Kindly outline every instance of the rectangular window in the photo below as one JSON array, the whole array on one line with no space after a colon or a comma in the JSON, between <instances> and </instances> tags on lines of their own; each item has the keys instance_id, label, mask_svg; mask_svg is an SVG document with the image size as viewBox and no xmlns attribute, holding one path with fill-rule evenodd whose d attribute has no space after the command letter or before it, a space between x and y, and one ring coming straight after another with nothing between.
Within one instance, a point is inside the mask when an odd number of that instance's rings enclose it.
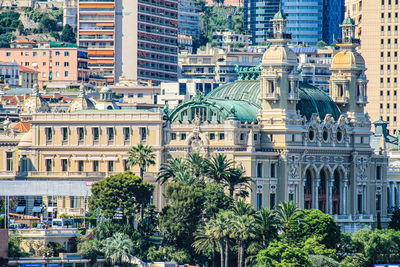
<instances>
[{"instance_id":1,"label":"rectangular window","mask_svg":"<svg viewBox=\"0 0 400 267\"><path fill-rule=\"evenodd\" d=\"M55 66L59 66L60 63L59 62L55 62Z\"/></svg>"},{"instance_id":2,"label":"rectangular window","mask_svg":"<svg viewBox=\"0 0 400 267\"><path fill-rule=\"evenodd\" d=\"M125 141L129 141L130 139L130 129L129 127L125 127L124 129L123 127L124 139Z\"/></svg>"},{"instance_id":3,"label":"rectangular window","mask_svg":"<svg viewBox=\"0 0 400 267\"><path fill-rule=\"evenodd\" d=\"M33 52L33 56L36 57L37 56L37 52Z\"/></svg>"},{"instance_id":4,"label":"rectangular window","mask_svg":"<svg viewBox=\"0 0 400 267\"><path fill-rule=\"evenodd\" d=\"M219 136L219 137L220 140L224 140L225 138L225 137L224 133L220 133Z\"/></svg>"},{"instance_id":5,"label":"rectangular window","mask_svg":"<svg viewBox=\"0 0 400 267\"><path fill-rule=\"evenodd\" d=\"M276 194L272 193L270 195L270 209L273 209L275 206L275 195Z\"/></svg>"},{"instance_id":6,"label":"rectangular window","mask_svg":"<svg viewBox=\"0 0 400 267\"><path fill-rule=\"evenodd\" d=\"M362 194L358 194L357 197L357 210L359 214L362 214Z\"/></svg>"},{"instance_id":7,"label":"rectangular window","mask_svg":"<svg viewBox=\"0 0 400 267\"><path fill-rule=\"evenodd\" d=\"M45 160L46 170L47 172L51 172L52 170L52 159L47 159Z\"/></svg>"},{"instance_id":8,"label":"rectangular window","mask_svg":"<svg viewBox=\"0 0 400 267\"><path fill-rule=\"evenodd\" d=\"M381 195L376 195L376 210L379 211L381 210Z\"/></svg>"},{"instance_id":9,"label":"rectangular window","mask_svg":"<svg viewBox=\"0 0 400 267\"><path fill-rule=\"evenodd\" d=\"M58 52L57 50L55 53L55 56L59 56L60 54L59 50Z\"/></svg>"},{"instance_id":10,"label":"rectangular window","mask_svg":"<svg viewBox=\"0 0 400 267\"><path fill-rule=\"evenodd\" d=\"M84 129L85 128L82 127L78 128L78 139L79 141L83 141L84 140L85 132L84 134Z\"/></svg>"},{"instance_id":11,"label":"rectangular window","mask_svg":"<svg viewBox=\"0 0 400 267\"><path fill-rule=\"evenodd\" d=\"M64 56L67 56L65 57L69 56L69 52L64 52Z\"/></svg>"},{"instance_id":12,"label":"rectangular window","mask_svg":"<svg viewBox=\"0 0 400 267\"><path fill-rule=\"evenodd\" d=\"M6 56L9 57L11 56L11 52L6 52Z\"/></svg>"},{"instance_id":13,"label":"rectangular window","mask_svg":"<svg viewBox=\"0 0 400 267\"><path fill-rule=\"evenodd\" d=\"M186 135L187 134L183 133L181 135L181 140L186 140Z\"/></svg>"},{"instance_id":14,"label":"rectangular window","mask_svg":"<svg viewBox=\"0 0 400 267\"><path fill-rule=\"evenodd\" d=\"M257 210L258 210L262 209L262 193L257 193Z\"/></svg>"},{"instance_id":15,"label":"rectangular window","mask_svg":"<svg viewBox=\"0 0 400 267\"><path fill-rule=\"evenodd\" d=\"M271 163L271 167L270 172L271 176L270 174L271 178L276 178L276 165L275 163Z\"/></svg>"},{"instance_id":16,"label":"rectangular window","mask_svg":"<svg viewBox=\"0 0 400 267\"><path fill-rule=\"evenodd\" d=\"M94 141L98 141L99 139L99 128L93 128L93 139Z\"/></svg>"},{"instance_id":17,"label":"rectangular window","mask_svg":"<svg viewBox=\"0 0 400 267\"><path fill-rule=\"evenodd\" d=\"M138 98L143 98L143 93L138 93Z\"/></svg>"},{"instance_id":18,"label":"rectangular window","mask_svg":"<svg viewBox=\"0 0 400 267\"><path fill-rule=\"evenodd\" d=\"M376 178L377 180L381 180L382 178L382 166L377 166L376 169Z\"/></svg>"},{"instance_id":19,"label":"rectangular window","mask_svg":"<svg viewBox=\"0 0 400 267\"><path fill-rule=\"evenodd\" d=\"M63 128L61 129L62 133L62 141L67 141L68 139L68 128Z\"/></svg>"},{"instance_id":20,"label":"rectangular window","mask_svg":"<svg viewBox=\"0 0 400 267\"><path fill-rule=\"evenodd\" d=\"M64 172L68 171L68 160L66 159L62 159L61 162L62 167L62 171Z\"/></svg>"},{"instance_id":21,"label":"rectangular window","mask_svg":"<svg viewBox=\"0 0 400 267\"><path fill-rule=\"evenodd\" d=\"M210 140L215 140L215 134L214 133L210 133Z\"/></svg>"},{"instance_id":22,"label":"rectangular window","mask_svg":"<svg viewBox=\"0 0 400 267\"><path fill-rule=\"evenodd\" d=\"M114 129L115 128L107 128L108 140L109 141L113 141L114 139L114 134L115 136Z\"/></svg>"},{"instance_id":23,"label":"rectangular window","mask_svg":"<svg viewBox=\"0 0 400 267\"><path fill-rule=\"evenodd\" d=\"M176 140L176 133L171 133L171 140Z\"/></svg>"},{"instance_id":24,"label":"rectangular window","mask_svg":"<svg viewBox=\"0 0 400 267\"><path fill-rule=\"evenodd\" d=\"M294 194L293 193L289 193L289 202L292 201L293 203L294 199Z\"/></svg>"},{"instance_id":25,"label":"rectangular window","mask_svg":"<svg viewBox=\"0 0 400 267\"><path fill-rule=\"evenodd\" d=\"M68 77L69 76L69 72L67 71L64 72L64 77Z\"/></svg>"},{"instance_id":26,"label":"rectangular window","mask_svg":"<svg viewBox=\"0 0 400 267\"><path fill-rule=\"evenodd\" d=\"M262 177L262 173L263 165L262 163L257 163L257 178L261 178Z\"/></svg>"},{"instance_id":27,"label":"rectangular window","mask_svg":"<svg viewBox=\"0 0 400 267\"><path fill-rule=\"evenodd\" d=\"M93 160L93 170L94 172L98 172L99 170L99 161L95 160L94 162Z\"/></svg>"},{"instance_id":28,"label":"rectangular window","mask_svg":"<svg viewBox=\"0 0 400 267\"><path fill-rule=\"evenodd\" d=\"M53 137L53 133L52 128L45 128L46 140L49 142L51 142Z\"/></svg>"},{"instance_id":29,"label":"rectangular window","mask_svg":"<svg viewBox=\"0 0 400 267\"><path fill-rule=\"evenodd\" d=\"M114 161L108 161L108 172L113 172L114 170Z\"/></svg>"},{"instance_id":30,"label":"rectangular window","mask_svg":"<svg viewBox=\"0 0 400 267\"><path fill-rule=\"evenodd\" d=\"M69 67L69 62L64 62L64 67Z\"/></svg>"},{"instance_id":31,"label":"rectangular window","mask_svg":"<svg viewBox=\"0 0 400 267\"><path fill-rule=\"evenodd\" d=\"M140 131L141 141L145 141L147 138L147 128L143 127L139 129L141 130Z\"/></svg>"},{"instance_id":32,"label":"rectangular window","mask_svg":"<svg viewBox=\"0 0 400 267\"><path fill-rule=\"evenodd\" d=\"M84 170L84 161L80 160L79 162L78 160L78 170L79 172L83 172Z\"/></svg>"},{"instance_id":33,"label":"rectangular window","mask_svg":"<svg viewBox=\"0 0 400 267\"><path fill-rule=\"evenodd\" d=\"M6 167L7 169L5 170L9 171L12 171L14 169L13 166L13 152L6 152Z\"/></svg>"}]
</instances>

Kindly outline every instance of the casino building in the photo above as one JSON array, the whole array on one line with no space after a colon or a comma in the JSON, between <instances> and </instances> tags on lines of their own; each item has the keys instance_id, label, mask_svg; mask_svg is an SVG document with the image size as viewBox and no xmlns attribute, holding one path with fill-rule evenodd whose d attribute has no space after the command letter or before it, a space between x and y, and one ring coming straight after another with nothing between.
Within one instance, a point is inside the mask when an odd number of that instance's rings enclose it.
<instances>
[{"instance_id":1,"label":"casino building","mask_svg":"<svg viewBox=\"0 0 400 267\"><path fill-rule=\"evenodd\" d=\"M329 95L320 89L299 81L296 54L287 46L292 36L286 32L286 18L280 10L272 19L274 32L269 37L272 46L264 53L260 68L241 70L237 81L220 86L206 96L199 94L170 111L166 108L161 112L117 110L109 95L107 88L101 90L101 103L90 103L83 89L80 97L72 103L69 113L47 113L47 108L41 104L39 93L28 99L24 109L25 117L31 125L30 131L21 136L9 150L15 149L19 166L14 179L94 181L116 172L125 171L128 148L141 142L151 145L156 153L156 165L149 169L144 178L157 186L152 200L160 209L163 205L162 188L155 181L159 166L171 157L184 157L195 150L205 156L221 153L236 161L254 181L248 201L257 208L270 207L284 201L293 201L303 209L319 209L333 216L345 231L354 231L368 225L374 225L379 215L383 224L387 219L387 169L388 159L385 150L374 152L370 145L371 131L371 122L365 108L367 101L367 83L364 59L355 49L359 43L355 36L355 24L349 17L341 24L343 37L339 42L340 50L332 60ZM57 201L57 208L69 209L68 195ZM78 206L86 210L82 200Z\"/></svg>"}]
</instances>

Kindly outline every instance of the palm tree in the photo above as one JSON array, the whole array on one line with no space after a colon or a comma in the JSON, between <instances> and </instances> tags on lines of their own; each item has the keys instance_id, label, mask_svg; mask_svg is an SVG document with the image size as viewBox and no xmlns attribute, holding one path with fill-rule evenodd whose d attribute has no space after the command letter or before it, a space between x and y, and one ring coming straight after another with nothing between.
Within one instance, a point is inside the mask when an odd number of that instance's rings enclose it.
<instances>
[{"instance_id":1,"label":"palm tree","mask_svg":"<svg viewBox=\"0 0 400 267\"><path fill-rule=\"evenodd\" d=\"M208 178L212 179L216 182L219 183L226 179L230 174L231 170L233 169L235 162L232 160L228 160L225 155L221 154L216 154L218 155L213 156L207 165L207 172Z\"/></svg>"},{"instance_id":2,"label":"palm tree","mask_svg":"<svg viewBox=\"0 0 400 267\"><path fill-rule=\"evenodd\" d=\"M208 222L202 226L196 231L195 236L195 240L192 245L197 253L203 253L207 252L211 247L212 259L212 267L215 267L215 249L217 245L218 241L217 234L216 236L213 228L214 226L212 223Z\"/></svg>"},{"instance_id":3,"label":"palm tree","mask_svg":"<svg viewBox=\"0 0 400 267\"><path fill-rule=\"evenodd\" d=\"M158 181L162 184L166 183L169 179L174 178L178 173L185 172L186 168L185 163L180 157L176 157L176 158L169 159L167 162L162 164L158 175L157 181Z\"/></svg>"},{"instance_id":4,"label":"palm tree","mask_svg":"<svg viewBox=\"0 0 400 267\"><path fill-rule=\"evenodd\" d=\"M246 242L250 239L256 237L255 231L254 230L255 220L253 216L245 215L241 216L236 216L233 221L233 228L232 237L236 238L238 241L238 265L239 267L243 267L244 265L245 252L246 246Z\"/></svg>"},{"instance_id":5,"label":"palm tree","mask_svg":"<svg viewBox=\"0 0 400 267\"><path fill-rule=\"evenodd\" d=\"M248 191L241 188L251 189L250 184L253 180L249 177L243 176L244 170L243 170L239 168L234 168L230 170L229 171L229 175L223 178L223 182L224 186L228 188L230 196L233 198L235 189L238 185L241 189L238 195L245 195Z\"/></svg>"},{"instance_id":6,"label":"palm tree","mask_svg":"<svg viewBox=\"0 0 400 267\"><path fill-rule=\"evenodd\" d=\"M129 152L128 165L130 166L134 166L138 165L140 169L140 176L143 180L144 173L146 170L146 168L150 166L155 164L155 155L152 150L151 146L140 143L139 145L135 147L135 146L131 148Z\"/></svg>"},{"instance_id":7,"label":"palm tree","mask_svg":"<svg viewBox=\"0 0 400 267\"><path fill-rule=\"evenodd\" d=\"M204 174L206 170L207 165L206 167L207 161L197 152L189 154L189 155L186 161L187 166L191 173L198 179L200 179Z\"/></svg>"},{"instance_id":8,"label":"palm tree","mask_svg":"<svg viewBox=\"0 0 400 267\"><path fill-rule=\"evenodd\" d=\"M186 171L176 173L176 174L173 180L176 182L181 182L187 185L197 185L203 182L201 181L203 180L196 179L196 177L192 175L189 171L190 170L184 170Z\"/></svg>"},{"instance_id":9,"label":"palm tree","mask_svg":"<svg viewBox=\"0 0 400 267\"><path fill-rule=\"evenodd\" d=\"M290 243L292 240L290 236L290 230L293 224L297 223L301 223L303 216L304 218L304 213L291 201L289 202L280 203L277 208L277 216L279 219L283 228L284 236L286 242Z\"/></svg>"},{"instance_id":10,"label":"palm tree","mask_svg":"<svg viewBox=\"0 0 400 267\"><path fill-rule=\"evenodd\" d=\"M266 248L268 245L269 241L274 239L276 238L278 233L279 221L277 217L275 212L272 211L267 208L257 211L257 212L255 216L256 225L261 242L262 247Z\"/></svg>"},{"instance_id":11,"label":"palm tree","mask_svg":"<svg viewBox=\"0 0 400 267\"><path fill-rule=\"evenodd\" d=\"M217 241L220 253L220 260L221 262L220 267L228 267L229 265L228 261L229 257L229 236L231 232L232 212L227 211L217 214L215 218L211 219L208 223L210 228L210 235Z\"/></svg>"},{"instance_id":12,"label":"palm tree","mask_svg":"<svg viewBox=\"0 0 400 267\"><path fill-rule=\"evenodd\" d=\"M251 204L244 202L246 201L240 200L236 202L234 207L233 208L233 213L237 216L242 216L247 215L249 216L255 214L255 210L253 208Z\"/></svg>"},{"instance_id":13,"label":"palm tree","mask_svg":"<svg viewBox=\"0 0 400 267\"><path fill-rule=\"evenodd\" d=\"M133 256L133 252L132 249L134 245L132 241L127 234L119 233L115 233L112 237L108 238L104 241L104 246L103 251L106 258L110 261L112 265L116 266L123 265L126 263L129 263Z\"/></svg>"}]
</instances>

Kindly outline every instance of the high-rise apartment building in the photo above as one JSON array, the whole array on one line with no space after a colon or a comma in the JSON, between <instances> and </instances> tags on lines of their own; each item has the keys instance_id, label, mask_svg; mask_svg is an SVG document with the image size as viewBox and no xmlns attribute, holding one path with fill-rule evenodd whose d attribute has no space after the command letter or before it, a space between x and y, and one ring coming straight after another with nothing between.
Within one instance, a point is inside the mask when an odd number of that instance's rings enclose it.
<instances>
[{"instance_id":1,"label":"high-rise apartment building","mask_svg":"<svg viewBox=\"0 0 400 267\"><path fill-rule=\"evenodd\" d=\"M389 123L388 129L391 134L395 132L398 128L400 116L400 110L398 106L400 103L398 96L399 92L399 42L399 0L364 0L362 3L362 23L361 46L361 55L365 58L367 71L366 76L369 81L368 100L368 111L373 122L381 118Z\"/></svg>"},{"instance_id":2,"label":"high-rise apartment building","mask_svg":"<svg viewBox=\"0 0 400 267\"><path fill-rule=\"evenodd\" d=\"M287 16L287 31L292 34L292 41L290 42L297 44L306 43L310 45L315 45L318 41L322 40L323 16L323 0L282 0L282 6L283 10Z\"/></svg>"},{"instance_id":3,"label":"high-rise apartment building","mask_svg":"<svg viewBox=\"0 0 400 267\"><path fill-rule=\"evenodd\" d=\"M282 0L261 0L263 1L255 0L244 0L244 29L250 32L252 36L252 43L256 45L266 41L267 36L268 32L272 32L272 22L270 21L273 17L278 11Z\"/></svg>"},{"instance_id":4,"label":"high-rise apartment building","mask_svg":"<svg viewBox=\"0 0 400 267\"><path fill-rule=\"evenodd\" d=\"M345 7L345 0L323 0L323 27L322 32L323 36L322 37L323 41L330 45L334 41L341 36L341 31L339 26L344 19Z\"/></svg>"},{"instance_id":5,"label":"high-rise apartment building","mask_svg":"<svg viewBox=\"0 0 400 267\"><path fill-rule=\"evenodd\" d=\"M179 26L178 33L181 35L190 36L198 38L200 37L201 24L200 19L200 9L197 1L193 0L180 0L178 6L178 18Z\"/></svg>"},{"instance_id":6,"label":"high-rise apartment building","mask_svg":"<svg viewBox=\"0 0 400 267\"><path fill-rule=\"evenodd\" d=\"M268 34L272 29L272 25L270 21L281 5L287 19L287 31L292 34L292 38L291 43L298 44L306 43L311 46L315 45L318 41L323 40L328 44L332 43L334 36L339 37L340 33L339 25L344 16L344 0L252 0L244 0L244 28L252 34L252 42L257 45L266 40Z\"/></svg>"},{"instance_id":7,"label":"high-rise apartment building","mask_svg":"<svg viewBox=\"0 0 400 267\"><path fill-rule=\"evenodd\" d=\"M175 81L177 77L178 29L178 4L176 0L79 0L78 15L78 41L81 46L87 46L90 59L89 66L93 70L102 72L109 83L117 82L121 76L128 80L150 80L157 83L163 81Z\"/></svg>"},{"instance_id":8,"label":"high-rise apartment building","mask_svg":"<svg viewBox=\"0 0 400 267\"><path fill-rule=\"evenodd\" d=\"M77 25L77 12L78 0L64 0L63 3L63 25L70 25L74 30L75 32Z\"/></svg>"}]
</instances>

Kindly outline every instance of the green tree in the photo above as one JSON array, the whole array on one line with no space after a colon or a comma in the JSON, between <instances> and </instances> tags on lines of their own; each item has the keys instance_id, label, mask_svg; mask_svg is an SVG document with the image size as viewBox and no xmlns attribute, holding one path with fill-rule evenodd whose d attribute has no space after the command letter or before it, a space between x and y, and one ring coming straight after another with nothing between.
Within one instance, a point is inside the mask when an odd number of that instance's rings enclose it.
<instances>
[{"instance_id":1,"label":"green tree","mask_svg":"<svg viewBox=\"0 0 400 267\"><path fill-rule=\"evenodd\" d=\"M143 180L144 174L148 166L156 164L155 163L155 154L152 149L151 146L140 143L139 145L135 147L135 146L131 148L129 152L128 165L131 166L139 166L140 172L140 176Z\"/></svg>"},{"instance_id":2,"label":"green tree","mask_svg":"<svg viewBox=\"0 0 400 267\"><path fill-rule=\"evenodd\" d=\"M204 255L209 254L211 251L211 257L212 267L216 267L216 258L215 260L216 248L218 243L218 239L214 232L213 225L209 223L207 223L199 227L195 234L195 240L192 245L197 253L201 253Z\"/></svg>"},{"instance_id":3,"label":"green tree","mask_svg":"<svg viewBox=\"0 0 400 267\"><path fill-rule=\"evenodd\" d=\"M213 156L207 165L208 167L207 174L208 178L212 179L216 182L219 183L223 181L228 179L229 175L230 175L235 163L233 160L229 160L225 155L221 154L218 154Z\"/></svg>"},{"instance_id":4,"label":"green tree","mask_svg":"<svg viewBox=\"0 0 400 267\"><path fill-rule=\"evenodd\" d=\"M159 227L169 244L175 245L178 248L187 248L188 244L192 244L194 239L193 236L199 223L202 218L204 203L204 194L202 190L195 186L184 184L180 182L173 182L167 184L165 191L165 195L168 205L163 208L159 218Z\"/></svg>"},{"instance_id":5,"label":"green tree","mask_svg":"<svg viewBox=\"0 0 400 267\"><path fill-rule=\"evenodd\" d=\"M8 257L11 258L17 258L22 257L27 255L27 254L21 247L22 240L23 239L12 236L9 237L8 246Z\"/></svg>"},{"instance_id":6,"label":"green tree","mask_svg":"<svg viewBox=\"0 0 400 267\"><path fill-rule=\"evenodd\" d=\"M204 192L205 200L204 207L205 211L203 216L207 219L214 218L218 213L232 208L233 206L233 199L225 194L223 186L219 184L213 183L206 183L203 192Z\"/></svg>"},{"instance_id":7,"label":"green tree","mask_svg":"<svg viewBox=\"0 0 400 267\"><path fill-rule=\"evenodd\" d=\"M337 261L333 259L326 256L320 255L308 255L309 260L311 261L311 265L314 267L339 267L340 265L341 264Z\"/></svg>"},{"instance_id":8,"label":"green tree","mask_svg":"<svg viewBox=\"0 0 400 267\"><path fill-rule=\"evenodd\" d=\"M321 40L322 41L318 41L316 45L318 48L322 48L327 46L327 42L326 44L325 42Z\"/></svg>"},{"instance_id":9,"label":"green tree","mask_svg":"<svg viewBox=\"0 0 400 267\"><path fill-rule=\"evenodd\" d=\"M284 236L284 241L290 243L295 242L295 236L291 233L291 229L298 226L302 221L304 214L291 200L290 202L288 202L280 203L277 208L277 215L282 225Z\"/></svg>"},{"instance_id":10,"label":"green tree","mask_svg":"<svg viewBox=\"0 0 400 267\"><path fill-rule=\"evenodd\" d=\"M190 254L187 250L183 249L178 249L172 246L164 246L158 248L154 246L149 248L148 253L148 259L150 262L161 261L174 261L180 264L182 264L190 262L191 258Z\"/></svg>"},{"instance_id":11,"label":"green tree","mask_svg":"<svg viewBox=\"0 0 400 267\"><path fill-rule=\"evenodd\" d=\"M311 262L305 252L300 248L291 245L285 242L276 241L269 244L269 245L266 249L262 250L258 253L257 258L258 266L269 267L297 267L301 266L304 267L311 266Z\"/></svg>"},{"instance_id":12,"label":"green tree","mask_svg":"<svg viewBox=\"0 0 400 267\"><path fill-rule=\"evenodd\" d=\"M10 43L13 38L14 38L13 34L8 32L9 33L4 33L0 34L0 48L8 48L10 47Z\"/></svg>"},{"instance_id":13,"label":"green tree","mask_svg":"<svg viewBox=\"0 0 400 267\"><path fill-rule=\"evenodd\" d=\"M157 181L158 181L162 184L166 183L169 179L173 179L177 174L186 172L186 168L185 163L183 159L179 157L175 157L175 158L170 159L165 163L162 164L158 175Z\"/></svg>"},{"instance_id":14,"label":"green tree","mask_svg":"<svg viewBox=\"0 0 400 267\"><path fill-rule=\"evenodd\" d=\"M74 43L76 42L76 37L74 32L72 28L69 24L66 24L63 29L60 37L61 41L65 42Z\"/></svg>"},{"instance_id":15,"label":"green tree","mask_svg":"<svg viewBox=\"0 0 400 267\"><path fill-rule=\"evenodd\" d=\"M131 171L109 176L93 184L92 189L92 196L90 200L90 207L93 212L96 208L100 208L103 215L107 218L113 218L116 211L121 211L124 219L131 220L134 216L136 211L140 208L144 206L152 194L154 186L134 175Z\"/></svg>"},{"instance_id":16,"label":"green tree","mask_svg":"<svg viewBox=\"0 0 400 267\"><path fill-rule=\"evenodd\" d=\"M251 189L250 184L253 180L249 177L245 176L243 176L244 172L245 171L239 168L234 168L229 170L229 173L226 177L225 175L222 182L224 186L228 188L230 196L233 198L234 196L234 192L237 187L240 189L237 195L241 196L245 196L244 197L248 195L248 190L250 190Z\"/></svg>"},{"instance_id":17,"label":"green tree","mask_svg":"<svg viewBox=\"0 0 400 267\"><path fill-rule=\"evenodd\" d=\"M128 264L134 255L133 254L132 249L134 245L132 241L127 234L120 233L116 233L111 237L106 239L104 242L103 252L104 252L106 258L111 264L121 266L128 266Z\"/></svg>"},{"instance_id":18,"label":"green tree","mask_svg":"<svg viewBox=\"0 0 400 267\"><path fill-rule=\"evenodd\" d=\"M45 32L49 32L56 31L57 29L57 24L56 20L52 19L49 15L45 14L40 20L39 25L40 23L40 28Z\"/></svg>"},{"instance_id":19,"label":"green tree","mask_svg":"<svg viewBox=\"0 0 400 267\"><path fill-rule=\"evenodd\" d=\"M243 216L238 216L234 217L233 222L232 237L236 239L238 243L238 257L239 267L244 267L245 257L246 245L249 240L254 238L256 237L256 233L254 228L255 220L253 216L245 215L241 215Z\"/></svg>"},{"instance_id":20,"label":"green tree","mask_svg":"<svg viewBox=\"0 0 400 267\"><path fill-rule=\"evenodd\" d=\"M290 235L298 242L304 242L311 237L318 236L323 238L321 242L328 248L335 248L340 241L341 235L341 231L339 226L334 220L332 216L326 214L319 210L311 209L313 210L304 210L302 213L303 215L301 219L302 222L298 224L294 224L290 230Z\"/></svg>"},{"instance_id":21,"label":"green tree","mask_svg":"<svg viewBox=\"0 0 400 267\"><path fill-rule=\"evenodd\" d=\"M188 168L189 172L193 174L195 178L199 180L202 179L206 172L207 168L207 161L197 152L189 154L189 155L186 161L186 164Z\"/></svg>"},{"instance_id":22,"label":"green tree","mask_svg":"<svg viewBox=\"0 0 400 267\"><path fill-rule=\"evenodd\" d=\"M391 216L390 217L389 228L392 229L396 230L400 230L400 208L396 208L393 212Z\"/></svg>"},{"instance_id":23,"label":"green tree","mask_svg":"<svg viewBox=\"0 0 400 267\"><path fill-rule=\"evenodd\" d=\"M336 253L336 249L329 249L322 243L323 237L321 236L314 236L310 238L309 238L304 242L303 249L308 255L321 255L326 256L335 260L337 259Z\"/></svg>"},{"instance_id":24,"label":"green tree","mask_svg":"<svg viewBox=\"0 0 400 267\"><path fill-rule=\"evenodd\" d=\"M91 261L89 262L90 266L92 266L97 262L97 258L103 256L102 248L103 246L101 242L97 240L89 240L78 244L78 251L85 259L89 259Z\"/></svg>"}]
</instances>

